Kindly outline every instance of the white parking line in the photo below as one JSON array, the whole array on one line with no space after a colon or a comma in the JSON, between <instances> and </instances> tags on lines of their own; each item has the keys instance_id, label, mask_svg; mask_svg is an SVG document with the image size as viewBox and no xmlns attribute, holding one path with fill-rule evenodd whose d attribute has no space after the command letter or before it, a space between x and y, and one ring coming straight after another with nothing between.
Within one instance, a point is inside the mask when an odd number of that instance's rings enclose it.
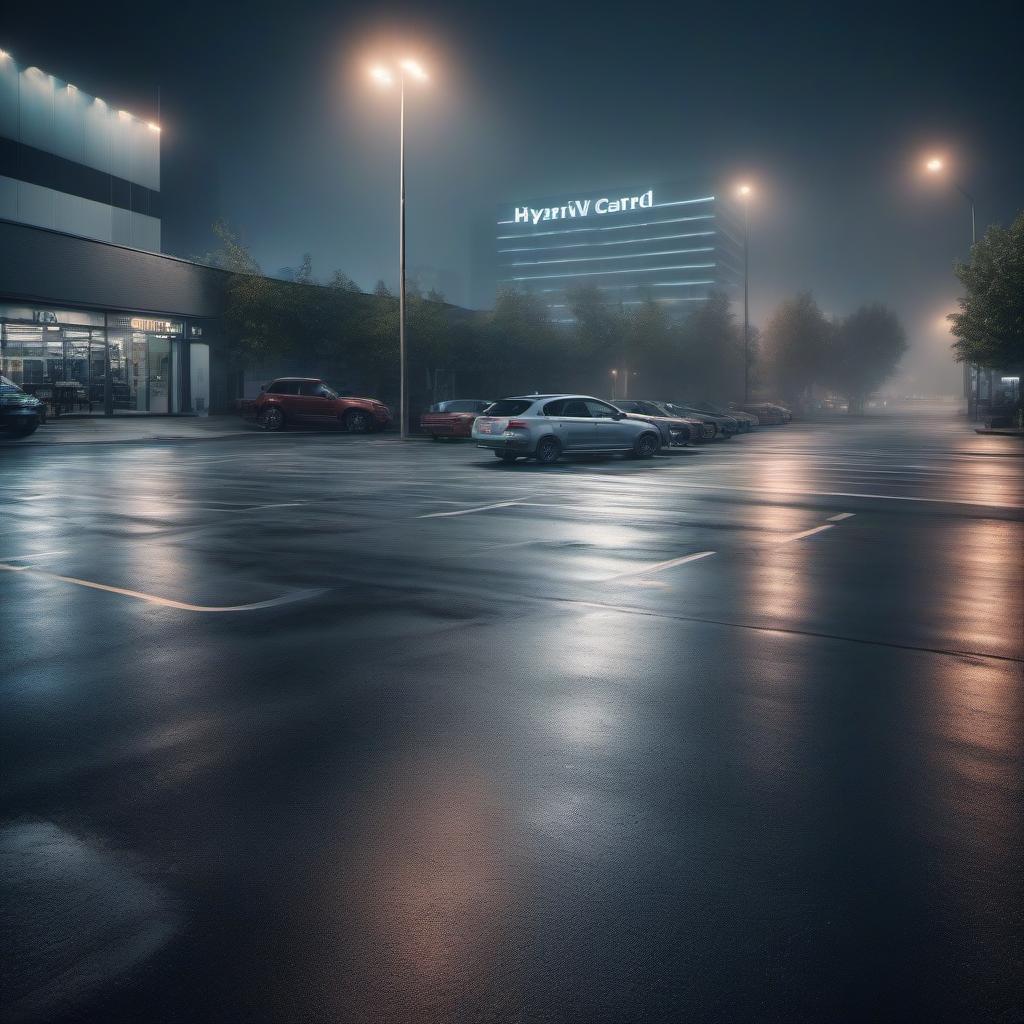
<instances>
[{"instance_id":1,"label":"white parking line","mask_svg":"<svg viewBox=\"0 0 1024 1024\"><path fill-rule=\"evenodd\" d=\"M716 551L703 551L649 565L642 568L610 577L604 581L608 582L633 577L644 576L690 562L698 560L714 555Z\"/></svg>"},{"instance_id":2,"label":"white parking line","mask_svg":"<svg viewBox=\"0 0 1024 1024\"><path fill-rule=\"evenodd\" d=\"M693 482L667 482L664 486L670 487L749 492L764 495L806 495L873 499L954 505L988 508L1004 508L1018 510L1024 509L1022 505L1006 502L987 502L948 498L917 497L911 496L801 489L771 488L713 484L704 484Z\"/></svg>"},{"instance_id":3,"label":"white parking line","mask_svg":"<svg viewBox=\"0 0 1024 1024\"><path fill-rule=\"evenodd\" d=\"M35 552L24 555L13 555L3 556L0 561L18 561L18 562L35 560L41 558L66 554L69 552L62 550L50 550L52 551ZM26 566L20 568L28 568Z\"/></svg>"},{"instance_id":4,"label":"white parking line","mask_svg":"<svg viewBox=\"0 0 1024 1024\"><path fill-rule=\"evenodd\" d=\"M315 596L325 592L323 588L300 591L259 602L232 606L202 606L86 580L50 573L27 566L15 566L0 562L0 571L25 572L57 581L125 596L160 606L201 613L217 613L250 611L283 605Z\"/></svg>"},{"instance_id":5,"label":"white parking line","mask_svg":"<svg viewBox=\"0 0 1024 1024\"><path fill-rule=\"evenodd\" d=\"M488 510L516 505L521 503L519 498L488 505L466 509L446 512L439 512L421 515L415 518L422 519L462 516Z\"/></svg>"},{"instance_id":6,"label":"white parking line","mask_svg":"<svg viewBox=\"0 0 1024 1024\"><path fill-rule=\"evenodd\" d=\"M786 543L802 539L827 530L834 528L832 524L826 524L800 532L774 539L774 543Z\"/></svg>"},{"instance_id":7,"label":"white parking line","mask_svg":"<svg viewBox=\"0 0 1024 1024\"><path fill-rule=\"evenodd\" d=\"M843 512L832 516L828 517L828 522L838 522L855 516L855 514Z\"/></svg>"}]
</instances>

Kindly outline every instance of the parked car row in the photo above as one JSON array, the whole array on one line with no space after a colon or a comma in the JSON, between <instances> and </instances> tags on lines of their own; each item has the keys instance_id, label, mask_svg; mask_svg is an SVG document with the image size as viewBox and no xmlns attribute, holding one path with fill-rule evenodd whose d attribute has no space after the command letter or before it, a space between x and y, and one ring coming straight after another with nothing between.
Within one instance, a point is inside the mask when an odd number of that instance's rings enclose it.
<instances>
[{"instance_id":1,"label":"parked car row","mask_svg":"<svg viewBox=\"0 0 1024 1024\"><path fill-rule=\"evenodd\" d=\"M709 404L643 400L621 400L613 403L585 395L546 394L521 396L495 401L472 420L471 436L479 447L489 449L503 461L511 463L520 458L533 458L544 465L554 462L564 453L607 453L620 452L638 458L649 458L664 448L730 437L759 425L760 417L744 408L724 410ZM789 412L781 407L771 406L773 422L788 422Z\"/></svg>"}]
</instances>

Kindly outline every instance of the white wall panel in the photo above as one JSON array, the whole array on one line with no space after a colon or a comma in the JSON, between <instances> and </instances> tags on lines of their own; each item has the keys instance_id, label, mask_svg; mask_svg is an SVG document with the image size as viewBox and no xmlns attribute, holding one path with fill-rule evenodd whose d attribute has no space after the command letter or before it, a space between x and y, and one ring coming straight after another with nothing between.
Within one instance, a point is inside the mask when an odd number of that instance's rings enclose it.
<instances>
[{"instance_id":1,"label":"white wall panel","mask_svg":"<svg viewBox=\"0 0 1024 1024\"><path fill-rule=\"evenodd\" d=\"M160 252L160 220L146 215L132 212L131 217L132 247L155 252Z\"/></svg>"},{"instance_id":2,"label":"white wall panel","mask_svg":"<svg viewBox=\"0 0 1024 1024\"><path fill-rule=\"evenodd\" d=\"M18 220L18 188L20 183L16 180L0 175L0 218L14 221Z\"/></svg>"},{"instance_id":3,"label":"white wall panel","mask_svg":"<svg viewBox=\"0 0 1024 1024\"><path fill-rule=\"evenodd\" d=\"M20 142L48 152L53 152L53 79L35 67L26 69L21 75L20 96Z\"/></svg>"},{"instance_id":4,"label":"white wall panel","mask_svg":"<svg viewBox=\"0 0 1024 1024\"><path fill-rule=\"evenodd\" d=\"M83 110L84 132L83 163L98 170L108 173L111 171L111 135L112 127L111 112L103 100L85 97Z\"/></svg>"},{"instance_id":5,"label":"white wall panel","mask_svg":"<svg viewBox=\"0 0 1024 1024\"><path fill-rule=\"evenodd\" d=\"M23 182L19 182L18 211L18 220L23 223L52 229L54 220L54 192L49 189Z\"/></svg>"},{"instance_id":6,"label":"white wall panel","mask_svg":"<svg viewBox=\"0 0 1024 1024\"><path fill-rule=\"evenodd\" d=\"M132 246L132 227L131 222L132 214L128 211L112 206L112 234L111 241L117 244L128 246Z\"/></svg>"},{"instance_id":7,"label":"white wall panel","mask_svg":"<svg viewBox=\"0 0 1024 1024\"><path fill-rule=\"evenodd\" d=\"M57 83L53 95L53 153L78 163L85 163L85 123L84 110L86 99L75 87Z\"/></svg>"},{"instance_id":8,"label":"white wall panel","mask_svg":"<svg viewBox=\"0 0 1024 1024\"><path fill-rule=\"evenodd\" d=\"M18 70L13 59L9 56L0 57L0 135L14 139L18 139L19 76Z\"/></svg>"}]
</instances>

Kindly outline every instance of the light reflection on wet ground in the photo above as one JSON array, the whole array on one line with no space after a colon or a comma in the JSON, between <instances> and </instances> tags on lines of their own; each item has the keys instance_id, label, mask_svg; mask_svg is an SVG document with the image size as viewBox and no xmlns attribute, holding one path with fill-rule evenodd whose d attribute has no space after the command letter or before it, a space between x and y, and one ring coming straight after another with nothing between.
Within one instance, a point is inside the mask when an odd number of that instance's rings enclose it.
<instances>
[{"instance_id":1,"label":"light reflection on wet ground","mask_svg":"<svg viewBox=\"0 0 1024 1024\"><path fill-rule=\"evenodd\" d=\"M66 551L31 564L50 572L202 604L253 603L295 588L324 588L310 601L230 617L185 613L19 571L0 572L0 635L5 639L2 726L6 835L33 823L87 849L79 892L106 876L145 929L171 907L176 925L126 959L103 927L106 902L68 921L56 915L12 962L14 985L35 984L41 936L52 935L57 958L43 972L55 1018L112 1020L799 1019L1011 1019L1024 998L1021 937L1024 734L1024 460L1018 441L973 436L956 422L897 419L782 428L646 464L594 459L545 470L505 466L465 445L402 445L310 436L77 452L3 451L1 557ZM63 982L75 933L94 935L105 971ZM418 515L516 500L518 504L453 518L419 520ZM824 532L789 541L841 512L854 513Z\"/></svg>"}]
</instances>

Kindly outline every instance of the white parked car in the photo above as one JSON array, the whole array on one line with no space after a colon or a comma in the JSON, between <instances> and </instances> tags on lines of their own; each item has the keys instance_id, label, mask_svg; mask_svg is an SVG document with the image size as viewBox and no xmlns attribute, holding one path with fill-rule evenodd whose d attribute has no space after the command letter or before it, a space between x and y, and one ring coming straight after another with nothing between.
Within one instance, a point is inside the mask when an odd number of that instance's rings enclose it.
<instances>
[{"instance_id":1,"label":"white parked car","mask_svg":"<svg viewBox=\"0 0 1024 1024\"><path fill-rule=\"evenodd\" d=\"M503 461L512 462L521 457L533 457L541 464L552 464L564 453L624 453L639 458L650 458L661 449L661 437L657 424L630 418L615 406L591 396L550 394L522 396L499 400L473 422L472 437L479 447L491 449Z\"/></svg>"}]
</instances>

